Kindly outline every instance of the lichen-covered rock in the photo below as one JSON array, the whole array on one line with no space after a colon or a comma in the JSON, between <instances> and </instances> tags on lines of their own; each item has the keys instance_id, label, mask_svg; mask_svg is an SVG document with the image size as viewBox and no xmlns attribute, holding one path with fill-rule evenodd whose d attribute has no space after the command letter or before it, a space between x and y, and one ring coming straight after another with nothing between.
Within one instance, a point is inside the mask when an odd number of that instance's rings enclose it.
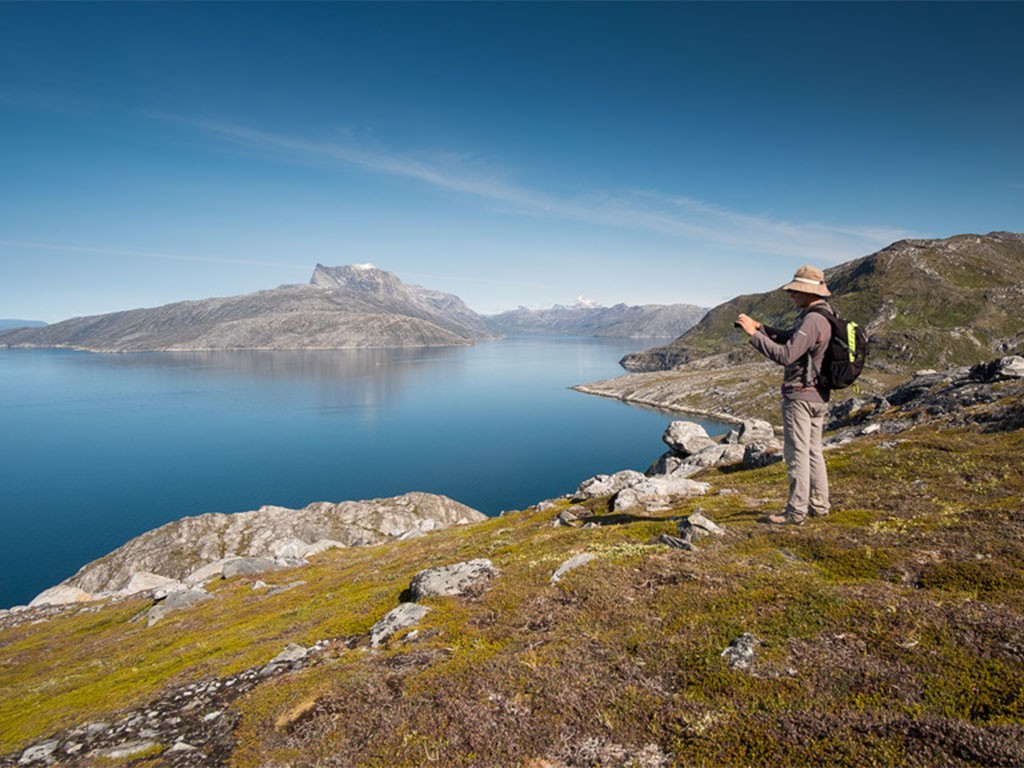
<instances>
[{"instance_id":1,"label":"lichen-covered rock","mask_svg":"<svg viewBox=\"0 0 1024 768\"><path fill-rule=\"evenodd\" d=\"M742 460L743 468L752 469L764 467L782 460L782 446L777 440L762 442L756 442L745 445Z\"/></svg>"},{"instance_id":2,"label":"lichen-covered rock","mask_svg":"<svg viewBox=\"0 0 1024 768\"><path fill-rule=\"evenodd\" d=\"M671 477L689 477L704 469L711 467L726 466L742 463L747 445L739 443L726 443L724 444L714 444L688 457L672 471Z\"/></svg>"},{"instance_id":3,"label":"lichen-covered rock","mask_svg":"<svg viewBox=\"0 0 1024 768\"><path fill-rule=\"evenodd\" d=\"M662 477L645 478L642 482L621 491L615 496L613 507L616 512L624 512L639 508L649 512L670 509L679 499L706 494L711 489L708 483L695 481L686 477L668 476Z\"/></svg>"},{"instance_id":4,"label":"lichen-covered rock","mask_svg":"<svg viewBox=\"0 0 1024 768\"><path fill-rule=\"evenodd\" d=\"M708 536L716 536L720 537L725 535L725 530L719 526L700 512L696 512L678 522L678 530L681 538L691 542L699 540Z\"/></svg>"},{"instance_id":5,"label":"lichen-covered rock","mask_svg":"<svg viewBox=\"0 0 1024 768\"><path fill-rule=\"evenodd\" d=\"M730 669L747 670L752 666L756 658L756 649L761 643L752 633L744 633L730 644L721 654L726 661Z\"/></svg>"},{"instance_id":6,"label":"lichen-covered rock","mask_svg":"<svg viewBox=\"0 0 1024 768\"><path fill-rule=\"evenodd\" d=\"M482 558L461 563L423 570L417 573L411 581L409 591L414 601L433 596L451 596L464 594L473 587L494 577L498 572L489 559Z\"/></svg>"},{"instance_id":7,"label":"lichen-covered rock","mask_svg":"<svg viewBox=\"0 0 1024 768\"><path fill-rule=\"evenodd\" d=\"M59 746L60 742L56 739L49 739L26 748L20 758L17 764L22 766L40 763L47 764L51 764L53 755Z\"/></svg>"},{"instance_id":8,"label":"lichen-covered rock","mask_svg":"<svg viewBox=\"0 0 1024 768\"><path fill-rule=\"evenodd\" d=\"M417 625L426 614L430 612L430 607L410 602L403 602L389 612L371 628L371 646L376 648L388 640L401 630Z\"/></svg>"},{"instance_id":9,"label":"lichen-covered rock","mask_svg":"<svg viewBox=\"0 0 1024 768\"><path fill-rule=\"evenodd\" d=\"M258 574L277 569L281 566L276 560L263 557L241 557L229 559L223 564L221 576L226 580L237 576Z\"/></svg>"},{"instance_id":10,"label":"lichen-covered rock","mask_svg":"<svg viewBox=\"0 0 1024 768\"><path fill-rule=\"evenodd\" d=\"M660 456L648 469L645 474L649 477L653 477L667 475L671 474L683 464L685 460L672 452L668 451Z\"/></svg>"},{"instance_id":11,"label":"lichen-covered rock","mask_svg":"<svg viewBox=\"0 0 1024 768\"><path fill-rule=\"evenodd\" d=\"M291 669L305 660L309 654L309 649L296 643L289 643L284 650L268 662L261 670L262 676L269 676L283 669Z\"/></svg>"},{"instance_id":12,"label":"lichen-covered rock","mask_svg":"<svg viewBox=\"0 0 1024 768\"><path fill-rule=\"evenodd\" d=\"M775 433L774 428L769 422L756 419L751 419L743 422L736 431L737 435L737 441L742 444L771 441L775 439Z\"/></svg>"},{"instance_id":13,"label":"lichen-covered rock","mask_svg":"<svg viewBox=\"0 0 1024 768\"><path fill-rule=\"evenodd\" d=\"M200 589L190 589L172 593L152 607L147 613L147 626L152 626L174 611L184 609L203 601L211 599L211 595Z\"/></svg>"},{"instance_id":14,"label":"lichen-covered rock","mask_svg":"<svg viewBox=\"0 0 1024 768\"><path fill-rule=\"evenodd\" d=\"M623 470L611 475L600 474L587 480L580 484L575 495L576 499L587 499L611 496L626 488L641 482L647 477L643 474L634 470Z\"/></svg>"}]
</instances>

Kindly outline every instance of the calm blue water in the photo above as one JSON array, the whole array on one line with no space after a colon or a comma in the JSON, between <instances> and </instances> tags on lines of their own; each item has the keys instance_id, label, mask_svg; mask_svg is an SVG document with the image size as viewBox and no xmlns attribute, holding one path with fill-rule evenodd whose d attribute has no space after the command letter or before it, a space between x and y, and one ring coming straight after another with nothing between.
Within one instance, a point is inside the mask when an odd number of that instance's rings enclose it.
<instances>
[{"instance_id":1,"label":"calm blue water","mask_svg":"<svg viewBox=\"0 0 1024 768\"><path fill-rule=\"evenodd\" d=\"M254 509L267 503L296 508L320 500L337 501L391 496L414 490L442 493L491 515L570 492L588 476L630 468L643 470L665 450L660 438L671 416L573 392L567 387L623 373L616 363L624 353L651 346L651 341L529 338L485 342L469 348L319 352L170 353L107 355L58 351L0 350L0 608L24 602L140 533L182 516Z\"/></svg>"}]
</instances>

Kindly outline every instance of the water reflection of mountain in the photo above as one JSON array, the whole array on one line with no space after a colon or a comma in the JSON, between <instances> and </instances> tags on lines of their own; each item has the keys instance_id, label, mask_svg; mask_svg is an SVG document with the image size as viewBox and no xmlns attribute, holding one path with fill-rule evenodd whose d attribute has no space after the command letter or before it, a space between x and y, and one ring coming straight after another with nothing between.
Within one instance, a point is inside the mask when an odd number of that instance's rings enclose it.
<instances>
[{"instance_id":1,"label":"water reflection of mountain","mask_svg":"<svg viewBox=\"0 0 1024 768\"><path fill-rule=\"evenodd\" d=\"M116 364L121 360L126 366L135 368L142 364L159 369L177 369L201 380L206 376L215 378L236 377L248 387L269 385L315 386L319 395L319 407L326 409L378 408L396 402L411 384L423 385L425 379L436 375L437 371L463 367L466 347L444 347L440 348L357 349L326 351L232 351L147 353L125 357L93 357L98 362Z\"/></svg>"}]
</instances>

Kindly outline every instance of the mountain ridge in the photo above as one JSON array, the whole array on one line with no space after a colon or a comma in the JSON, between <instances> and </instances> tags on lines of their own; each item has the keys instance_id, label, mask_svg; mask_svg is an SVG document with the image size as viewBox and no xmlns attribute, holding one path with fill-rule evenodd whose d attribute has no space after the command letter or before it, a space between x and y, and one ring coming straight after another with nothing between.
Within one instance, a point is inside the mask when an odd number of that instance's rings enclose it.
<instances>
[{"instance_id":1,"label":"mountain ridge","mask_svg":"<svg viewBox=\"0 0 1024 768\"><path fill-rule=\"evenodd\" d=\"M993 232L986 235L964 234L942 239L900 240L877 252L825 270L826 280L834 296L828 300L843 316L865 326L871 338L870 367L895 374L905 374L917 369L977 363L994 355L1019 354L1024 348L1024 332L1020 325L1024 295L1024 278L1019 267L1024 261L1024 233ZM664 371L719 355L723 366L755 360L756 354L731 326L740 311L772 326L789 327L797 314L786 294L776 289L763 293L738 296L709 310L699 323L670 344L625 356L620 365L632 372Z\"/></svg>"},{"instance_id":2,"label":"mountain ridge","mask_svg":"<svg viewBox=\"0 0 1024 768\"><path fill-rule=\"evenodd\" d=\"M154 308L130 310L68 320L37 329L20 329L0 333L0 346L17 347L69 348L101 352L226 350L231 349L333 349L365 347L466 345L492 337L481 320L456 297L402 283L395 275L378 269L328 268L318 265L308 285L288 285L238 296L177 302Z\"/></svg>"},{"instance_id":3,"label":"mountain ridge","mask_svg":"<svg viewBox=\"0 0 1024 768\"><path fill-rule=\"evenodd\" d=\"M317 263L308 284L292 284L241 295L175 302L157 307L134 309L70 319L42 327L0 330L0 347L63 348L100 352L329 349L468 345L503 335L529 334L645 338L666 338L678 335L697 321L706 310L690 305L593 306L589 304L538 310L519 309L495 315L478 315L456 295L402 282L395 274L366 263L332 267Z\"/></svg>"},{"instance_id":4,"label":"mountain ridge","mask_svg":"<svg viewBox=\"0 0 1024 768\"><path fill-rule=\"evenodd\" d=\"M657 305L628 305L621 303L608 307L579 303L569 306L558 305L545 309L529 309L522 307L487 317L488 325L492 330L507 335L546 335L550 334L631 338L668 338L682 333L695 325L706 312L705 308L687 304Z\"/></svg>"}]
</instances>

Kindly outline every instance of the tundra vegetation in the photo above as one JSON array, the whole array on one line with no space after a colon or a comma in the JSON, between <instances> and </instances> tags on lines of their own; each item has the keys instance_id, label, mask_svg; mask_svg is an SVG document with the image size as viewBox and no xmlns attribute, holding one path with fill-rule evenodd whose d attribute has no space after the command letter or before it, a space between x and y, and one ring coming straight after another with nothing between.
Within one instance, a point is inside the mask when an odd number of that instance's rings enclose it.
<instances>
[{"instance_id":1,"label":"tundra vegetation","mask_svg":"<svg viewBox=\"0 0 1024 768\"><path fill-rule=\"evenodd\" d=\"M32 621L8 615L0 632L0 752L12 766L27 747L92 723L111 723L197 681L224 680L264 665L289 644L319 648L306 664L262 679L223 705L231 737L206 764L246 766L579 766L583 765L790 766L1009 766L1024 763L1024 465L1024 431L941 426L925 419L905 432L868 434L828 452L836 512L800 527L767 527L758 518L783 505L786 482L782 463L751 470L711 469L698 476L715 490L662 513L615 514L603 498L584 501L578 527L553 525L568 499L404 542L325 552L301 569L223 581L214 596L151 627L133 619L150 607L149 599L56 608ZM500 574L466 596L425 598L430 611L418 624L371 650L369 628L398 603L417 571L487 557ZM651 543L697 509L726 530L687 551ZM178 765L182 755L157 738L122 765ZM585 551L597 557L551 583L551 575L568 557ZM723 652L742 638L750 651L741 664ZM991 407L1020 410L1020 393Z\"/></svg>"}]
</instances>

